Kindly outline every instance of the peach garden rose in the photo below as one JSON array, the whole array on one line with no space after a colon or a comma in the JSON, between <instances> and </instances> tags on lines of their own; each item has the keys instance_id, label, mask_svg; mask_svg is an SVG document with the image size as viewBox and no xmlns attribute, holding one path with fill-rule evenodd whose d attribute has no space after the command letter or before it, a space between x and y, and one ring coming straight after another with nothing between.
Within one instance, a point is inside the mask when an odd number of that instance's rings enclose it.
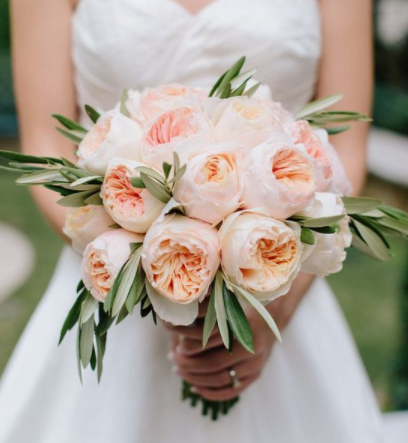
<instances>
[{"instance_id":1,"label":"peach garden rose","mask_svg":"<svg viewBox=\"0 0 408 443\"><path fill-rule=\"evenodd\" d=\"M82 253L88 244L101 234L109 230L110 226L114 224L114 222L108 214L103 206L99 205L87 205L87 206L71 208L67 211L65 222L63 229L64 234L71 239L73 248L77 252Z\"/></svg>"},{"instance_id":2,"label":"peach garden rose","mask_svg":"<svg viewBox=\"0 0 408 443\"><path fill-rule=\"evenodd\" d=\"M130 178L135 177L139 177L140 173L135 168L146 165L142 163L121 159L114 159L109 164L101 190L101 195L105 209L112 219L122 227L130 231L140 233L145 233L160 214L165 204L158 200L145 188L137 188L130 183Z\"/></svg>"},{"instance_id":3,"label":"peach garden rose","mask_svg":"<svg viewBox=\"0 0 408 443\"><path fill-rule=\"evenodd\" d=\"M188 325L194 321L198 313L198 304L205 296L220 264L220 251L218 235L218 231L207 224L181 215L172 214L164 217L153 225L146 234L142 255L142 263L147 279L147 291L156 312L162 319L180 325Z\"/></svg>"},{"instance_id":4,"label":"peach garden rose","mask_svg":"<svg viewBox=\"0 0 408 443\"><path fill-rule=\"evenodd\" d=\"M267 105L261 100L257 100L246 97L234 97L229 99L219 100L219 104L215 108L211 114L211 118L215 128L216 139L220 141L230 140L253 147L265 141L271 134L277 130L281 130L281 125L277 114Z\"/></svg>"},{"instance_id":5,"label":"peach garden rose","mask_svg":"<svg viewBox=\"0 0 408 443\"><path fill-rule=\"evenodd\" d=\"M176 151L183 161L192 152L199 150L212 139L212 133L210 123L203 112L193 107L184 106L167 111L162 114L148 126L141 143L141 156L143 161L155 167L156 169L161 170L163 162L173 163L173 152Z\"/></svg>"},{"instance_id":6,"label":"peach garden rose","mask_svg":"<svg viewBox=\"0 0 408 443\"><path fill-rule=\"evenodd\" d=\"M282 132L275 135L265 142L251 150L252 154L244 185L243 198L244 207L249 209L262 208L272 217L283 220L309 206L313 200L316 187L316 182L313 164L310 156L295 146L287 135Z\"/></svg>"},{"instance_id":7,"label":"peach garden rose","mask_svg":"<svg viewBox=\"0 0 408 443\"><path fill-rule=\"evenodd\" d=\"M226 142L208 146L205 152L200 152L190 157L188 163L188 167L185 173L177 183L173 192L175 199L182 204L186 214L190 217L199 219L214 225L218 224L222 219L236 210L240 205L246 168L250 152L249 148L230 142Z\"/></svg>"},{"instance_id":8,"label":"peach garden rose","mask_svg":"<svg viewBox=\"0 0 408 443\"><path fill-rule=\"evenodd\" d=\"M300 147L306 150L313 160L316 173L317 191L321 192L326 191L329 187L333 178L333 168L331 156L318 136L307 121L300 120L291 123L286 126L286 128L296 146Z\"/></svg>"},{"instance_id":9,"label":"peach garden rose","mask_svg":"<svg viewBox=\"0 0 408 443\"><path fill-rule=\"evenodd\" d=\"M117 110L112 110L102 115L88 133L79 145L77 153L79 159L78 166L98 175L103 175L106 171L108 164L111 159L119 157L131 160L140 160L140 144L142 133L142 129L141 125L122 114Z\"/></svg>"},{"instance_id":10,"label":"peach garden rose","mask_svg":"<svg viewBox=\"0 0 408 443\"><path fill-rule=\"evenodd\" d=\"M83 254L83 258L81 267L82 279L86 288L90 291L92 296L98 301L103 303L113 283L121 268L128 258L130 254L130 243L136 243L143 242L143 236L126 231L122 229L116 229L104 233L88 244Z\"/></svg>"},{"instance_id":11,"label":"peach garden rose","mask_svg":"<svg viewBox=\"0 0 408 443\"><path fill-rule=\"evenodd\" d=\"M345 215L338 223L338 228L337 232L330 234L314 233L315 241L314 249L302 264L302 271L323 277L331 274L340 272L342 268L344 260L346 259L346 248L350 247L352 240L352 235L349 226L349 220L341 198L337 195L330 193L317 193L312 207L308 210L301 213L300 215L313 218L326 217L341 215Z\"/></svg>"},{"instance_id":12,"label":"peach garden rose","mask_svg":"<svg viewBox=\"0 0 408 443\"><path fill-rule=\"evenodd\" d=\"M252 293L261 301L269 301L288 292L293 281L300 269L303 250L303 246L300 240L300 227L295 224L288 225L281 221L276 220L264 214L243 211L231 215L227 217L220 229L219 233L221 246L222 268L232 283L242 287Z\"/></svg>"},{"instance_id":13,"label":"peach garden rose","mask_svg":"<svg viewBox=\"0 0 408 443\"><path fill-rule=\"evenodd\" d=\"M152 88L147 88L140 93L139 91L128 91L129 96L126 105L132 117L136 120L149 120L157 118L161 114L175 108L186 106L195 107L199 110L201 101L205 99L208 95L207 89L193 88L179 84L167 84Z\"/></svg>"}]
</instances>

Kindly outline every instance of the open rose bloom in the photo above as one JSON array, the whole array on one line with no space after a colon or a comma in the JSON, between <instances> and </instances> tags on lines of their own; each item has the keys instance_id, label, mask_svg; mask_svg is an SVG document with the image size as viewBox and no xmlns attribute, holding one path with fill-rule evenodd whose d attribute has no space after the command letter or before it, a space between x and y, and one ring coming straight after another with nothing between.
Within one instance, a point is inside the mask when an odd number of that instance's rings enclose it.
<instances>
[{"instance_id":1,"label":"open rose bloom","mask_svg":"<svg viewBox=\"0 0 408 443\"><path fill-rule=\"evenodd\" d=\"M64 231L76 251L82 254L82 280L78 286L77 300L64 324L61 337L78 322L78 353L82 367L97 367L100 377L102 353L94 348L95 343L103 348L109 327L124 320L138 307L143 318L148 315L176 325L188 326L195 322L199 313L206 307L203 335L203 347L216 327L226 348L230 349L232 340L237 340L248 352L254 352L252 333L246 316L249 308L257 311L279 340L280 335L266 305L288 293L300 271L323 277L340 271L351 243L361 251L382 260L388 260L390 247L384 238L391 232L399 236L408 235L408 216L401 211L385 206L377 199L348 197L353 190L329 136L345 130L344 122L367 120L364 114L333 110L339 95L318 99L293 114L273 99L273 92L253 79L254 70L241 72L243 57L210 88L172 83L144 89L124 91L113 109L100 113L89 106L85 108L92 122L88 129L62 116L55 116L64 127L61 132L78 145L76 165L64 159L45 158L22 161L24 168L11 161L10 168L28 172L17 180L22 184L41 184L61 194L59 204L68 207ZM233 403L225 402L220 407L196 396L211 412L228 411ZM14 160L19 155L13 152L2 156Z\"/></svg>"}]
</instances>

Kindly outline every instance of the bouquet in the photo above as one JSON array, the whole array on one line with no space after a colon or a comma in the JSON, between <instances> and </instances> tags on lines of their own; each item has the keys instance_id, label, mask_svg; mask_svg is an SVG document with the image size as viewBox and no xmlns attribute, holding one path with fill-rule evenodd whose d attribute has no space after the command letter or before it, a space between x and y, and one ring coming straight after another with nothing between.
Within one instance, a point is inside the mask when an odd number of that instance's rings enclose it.
<instances>
[{"instance_id":1,"label":"bouquet","mask_svg":"<svg viewBox=\"0 0 408 443\"><path fill-rule=\"evenodd\" d=\"M85 107L92 124L89 129L61 115L53 115L61 125L57 130L78 146L76 164L64 158L36 157L3 150L0 155L10 163L4 167L22 175L15 181L21 185L40 185L60 194L59 204L68 208L64 231L77 251L83 254L82 277L77 289L77 297L62 327L60 341L77 324L77 350L79 374L89 365L101 378L109 328L125 320L139 304L141 316L158 317L175 325L189 325L196 321L200 303L209 296L204 322L202 342L204 348L215 326L230 353L235 339L249 352L254 352L253 336L244 310L248 305L259 313L280 341L279 330L265 306L276 298L286 294L300 271L323 276L341 271L347 248L352 246L376 259L387 260L391 255L387 235L406 237L408 233L408 215L402 211L385 205L377 198L349 197L351 186L328 136L348 130L342 123L369 120L364 114L326 110L342 97L335 95L312 102L293 115L276 102L258 94L262 87L252 79L255 69L243 72L244 56L219 78L211 90L172 84L142 91L126 90L115 108L101 113L90 106ZM194 405L201 403L203 411L214 419L227 412L237 400L214 402L201 397L184 381L182 393Z\"/></svg>"}]
</instances>

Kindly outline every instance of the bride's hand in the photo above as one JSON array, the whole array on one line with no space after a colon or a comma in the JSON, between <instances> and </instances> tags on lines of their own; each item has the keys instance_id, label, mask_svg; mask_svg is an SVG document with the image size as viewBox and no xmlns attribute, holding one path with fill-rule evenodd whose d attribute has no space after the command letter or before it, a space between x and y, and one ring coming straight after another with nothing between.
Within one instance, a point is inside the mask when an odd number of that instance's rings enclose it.
<instances>
[{"instance_id":1,"label":"bride's hand","mask_svg":"<svg viewBox=\"0 0 408 443\"><path fill-rule=\"evenodd\" d=\"M200 305L199 317L192 326L184 327L178 327L165 323L166 327L171 331L173 335L171 356L178 374L184 379L191 384L196 392L209 400L220 401L231 399L239 395L260 376L276 339L273 334L259 314L252 309L247 311L247 317L252 329L255 349L255 354L248 353L235 339L232 355L225 349L220 335L216 327L212 333L204 350L202 347L202 339L204 318L208 299ZM303 275L296 280L289 294L276 300L267 307L281 330L286 326L296 309L300 300L312 281L311 277ZM233 387L233 379L230 374L230 370L234 370L240 383L238 387Z\"/></svg>"},{"instance_id":2,"label":"bride's hand","mask_svg":"<svg viewBox=\"0 0 408 443\"><path fill-rule=\"evenodd\" d=\"M195 392L210 400L230 400L238 395L259 377L271 351L274 337L262 319L256 312L248 311L248 317L253 333L255 349L254 354L248 352L235 340L233 346L233 351L231 355L225 348L218 330L213 331L205 349L202 349L202 336L203 320L199 319L194 326L176 328L169 326L173 331L173 349L171 355L177 369L177 373L194 387ZM240 384L236 387L232 386L231 370L235 371Z\"/></svg>"}]
</instances>

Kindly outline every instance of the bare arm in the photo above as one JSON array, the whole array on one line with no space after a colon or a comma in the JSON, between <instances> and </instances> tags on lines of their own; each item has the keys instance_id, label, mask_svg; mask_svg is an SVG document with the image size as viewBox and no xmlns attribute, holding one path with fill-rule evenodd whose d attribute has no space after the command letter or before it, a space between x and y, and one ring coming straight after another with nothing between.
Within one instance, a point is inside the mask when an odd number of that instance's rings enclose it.
<instances>
[{"instance_id":1,"label":"bare arm","mask_svg":"<svg viewBox=\"0 0 408 443\"><path fill-rule=\"evenodd\" d=\"M21 143L23 152L34 155L73 158L74 146L62 138L54 128L55 123L51 117L52 112L76 118L75 94L72 78L71 49L71 38L70 34L72 7L71 0L12 0L11 6L12 22L14 79L20 127ZM33 195L46 217L60 234L64 219L65 209L55 204L59 195L39 186L32 189Z\"/></svg>"},{"instance_id":2,"label":"bare arm","mask_svg":"<svg viewBox=\"0 0 408 443\"><path fill-rule=\"evenodd\" d=\"M372 32L372 0L320 0L322 19L323 45L323 55L321 61L317 96L324 96L341 92L344 96L342 101L335 106L339 109L370 113L372 101L373 75ZM349 131L332 137L332 141L338 152L353 185L355 194L359 194L364 186L366 163L366 148L369 125L364 123L355 123Z\"/></svg>"}]
</instances>

